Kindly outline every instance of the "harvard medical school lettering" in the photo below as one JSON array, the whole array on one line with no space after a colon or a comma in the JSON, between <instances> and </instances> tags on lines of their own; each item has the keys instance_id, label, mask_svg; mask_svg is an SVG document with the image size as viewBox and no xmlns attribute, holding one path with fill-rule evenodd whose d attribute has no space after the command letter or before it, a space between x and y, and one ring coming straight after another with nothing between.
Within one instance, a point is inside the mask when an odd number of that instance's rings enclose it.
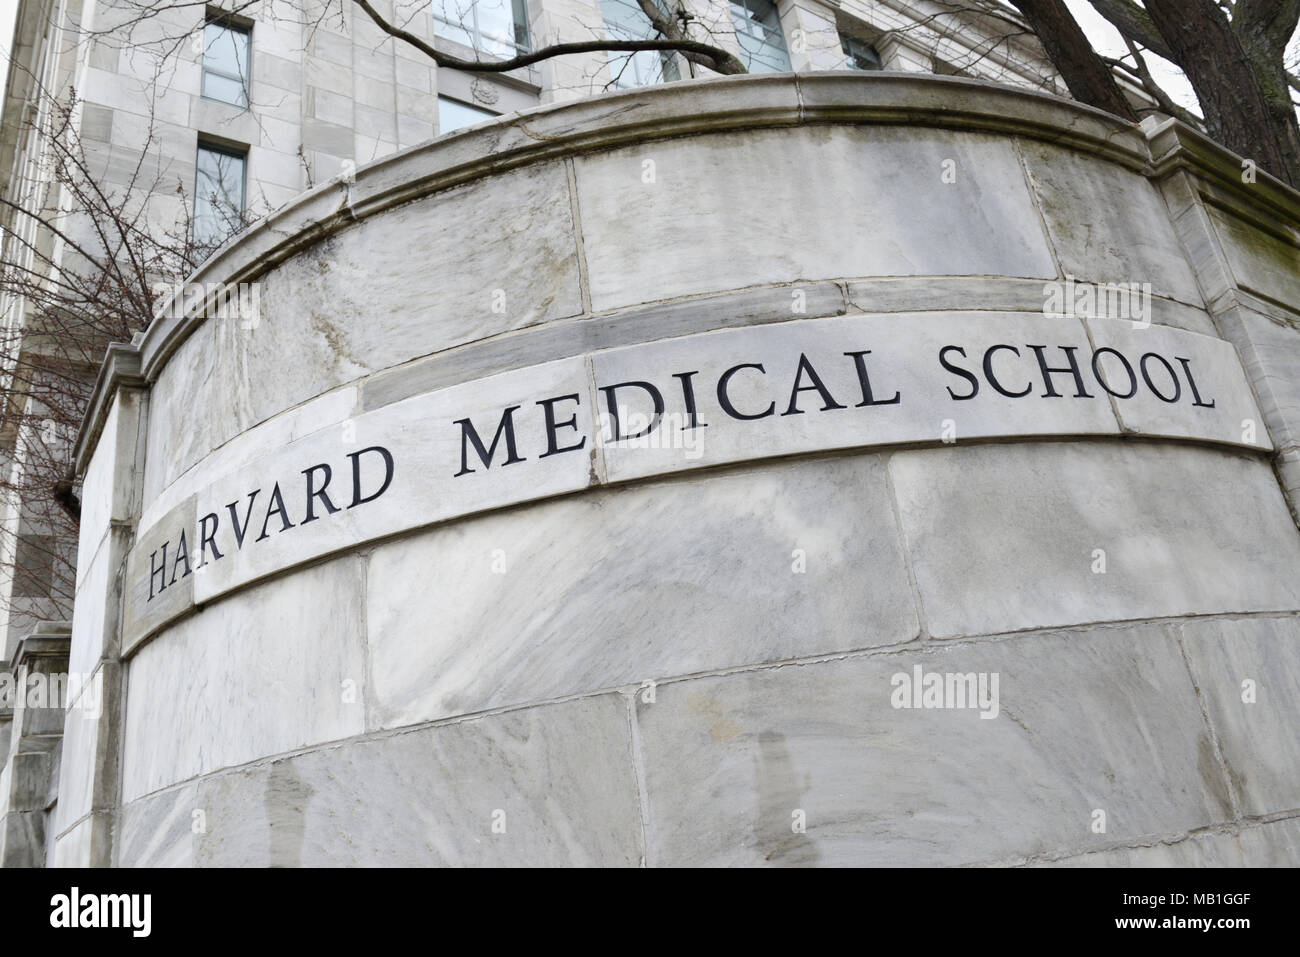
<instances>
[{"instance_id":1,"label":"harvard medical school lettering","mask_svg":"<svg viewBox=\"0 0 1300 957\"><path fill-rule=\"evenodd\" d=\"M1009 399L1031 398L1040 388L1040 398L1134 398L1141 387L1161 402L1172 404L1182 401L1211 410L1217 403L1202 400L1189 358L1148 352L1132 359L1112 347L1100 347L1081 360L1077 346L1023 345L997 343L986 348L975 372L965 367L970 358L964 346L948 345L939 350L938 365L961 381L943 387L955 403L975 399L984 386ZM872 349L845 352L857 378L849 391L830 389L824 364L821 373L806 353L801 352L783 367L769 370L763 362L750 361L733 364L708 384L724 417L738 422L901 404L900 390L874 390L866 361ZM670 400L680 403L673 423L683 431L707 428L696 395L700 369L668 373L673 386L643 379L596 386L602 398L598 435L604 445L617 445L646 438L662 426ZM515 416L523 406L513 405L503 410L488 443L470 417L454 421L461 429L461 456L455 478L475 472L477 466L510 465L526 460L519 452ZM590 436L580 435L577 414L582 396L575 393L536 400L532 405L542 410L536 423L546 450L538 458L585 449ZM739 408L735 396L743 390L735 378L742 373L762 378L762 386L750 385L746 392L759 391L767 401ZM1003 360L1003 352L1021 360L1032 354L1033 362ZM557 421L557 406L572 414ZM1015 388L1005 385L1019 375ZM637 425L629 429L627 421L635 418ZM877 366L889 367L882 357Z\"/></svg>"},{"instance_id":2,"label":"harvard medical school lettering","mask_svg":"<svg viewBox=\"0 0 1300 957\"><path fill-rule=\"evenodd\" d=\"M298 522L292 520L279 481L275 482L266 497L259 532L252 542L265 541L272 533L281 533L339 512L343 506L335 505L330 495L340 495L339 489L330 490L334 472L329 462L321 462L302 470L305 480L305 490L291 485L290 502L294 502L294 492L301 491L302 497L292 512L301 518ZM194 565L191 561L191 545L185 529L181 529L174 546L168 540L150 554L149 600L182 577L190 575L194 569L222 559L224 554L217 544L217 536L222 526L223 513L212 511L200 517L197 536L194 540ZM379 445L349 453L351 481L347 509L374 502L387 490L393 479L394 460L389 451ZM264 489L258 488L249 492L244 502L227 503L228 527L236 549L242 549L254 523L254 510ZM362 456L378 456L383 462L383 477L377 489L363 494ZM168 557L168 546L172 546L172 558Z\"/></svg>"},{"instance_id":3,"label":"harvard medical school lettering","mask_svg":"<svg viewBox=\"0 0 1300 957\"><path fill-rule=\"evenodd\" d=\"M332 418L293 442L267 441L276 425L264 424L231 441L230 455L249 464L225 473L210 473L201 461L147 508L128 565L125 638L128 648L190 608L289 567L375 539L449 519L600 485L770 457L843 449L1044 436L1146 436L1211 442L1258 450L1271 448L1235 350L1224 341L1156 324L1136 330L1128 322L1015 313L944 314L809 318L662 340L537 364L393 402L343 421ZM294 415L310 422L310 402ZM241 455L240 442L264 452Z\"/></svg>"}]
</instances>

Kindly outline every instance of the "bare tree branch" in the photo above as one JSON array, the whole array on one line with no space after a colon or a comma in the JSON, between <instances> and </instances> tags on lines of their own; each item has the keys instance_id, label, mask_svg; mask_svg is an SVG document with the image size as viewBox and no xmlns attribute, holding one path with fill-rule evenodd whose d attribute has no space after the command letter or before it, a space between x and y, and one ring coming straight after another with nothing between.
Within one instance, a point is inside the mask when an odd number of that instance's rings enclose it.
<instances>
[{"instance_id":1,"label":"bare tree branch","mask_svg":"<svg viewBox=\"0 0 1300 957\"><path fill-rule=\"evenodd\" d=\"M1167 60L1174 61L1175 57L1172 50L1156 28L1146 10L1131 0L1089 0L1091 6L1117 29L1126 41L1131 41Z\"/></svg>"},{"instance_id":2,"label":"bare tree branch","mask_svg":"<svg viewBox=\"0 0 1300 957\"><path fill-rule=\"evenodd\" d=\"M428 56L440 66L472 72L500 73L507 72L553 57L596 52L679 51L688 56L700 57L697 61L722 74L742 74L747 72L737 57L722 48L687 39L637 40L610 41L604 40L569 42L550 45L534 51L499 61L463 59L444 52L411 33L390 23L366 0L354 0L378 27L390 36L409 44Z\"/></svg>"}]
</instances>

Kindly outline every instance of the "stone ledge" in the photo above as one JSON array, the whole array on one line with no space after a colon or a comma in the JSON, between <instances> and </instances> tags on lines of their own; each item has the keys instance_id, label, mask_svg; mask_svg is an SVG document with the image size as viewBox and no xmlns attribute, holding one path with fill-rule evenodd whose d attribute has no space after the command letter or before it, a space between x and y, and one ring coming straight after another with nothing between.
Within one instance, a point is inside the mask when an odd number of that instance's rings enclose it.
<instances>
[{"instance_id":1,"label":"stone ledge","mask_svg":"<svg viewBox=\"0 0 1300 957\"><path fill-rule=\"evenodd\" d=\"M9 665L10 670L16 674L23 665L30 665L35 659L67 659L71 643L71 622L42 622L31 632L19 639Z\"/></svg>"},{"instance_id":2,"label":"stone ledge","mask_svg":"<svg viewBox=\"0 0 1300 957\"><path fill-rule=\"evenodd\" d=\"M144 388L149 385L141 372L141 354L134 345L114 342L109 344L98 374L85 415L76 440L73 459L75 472L80 476L89 464L89 459L97 443L114 396L119 388Z\"/></svg>"},{"instance_id":3,"label":"stone ledge","mask_svg":"<svg viewBox=\"0 0 1300 957\"><path fill-rule=\"evenodd\" d=\"M454 186L539 161L671 137L734 130L827 123L854 124L907 124L1030 136L1074 146L1135 169L1145 168L1149 157L1137 126L1070 100L977 80L906 73L835 73L730 77L685 82L602 95L560 105L534 108L391 155L360 169L353 184L335 181L322 184L227 243L190 277L193 282L248 282L302 250L370 215ZM152 323L141 346L144 376L151 380L200 319L164 317Z\"/></svg>"}]
</instances>

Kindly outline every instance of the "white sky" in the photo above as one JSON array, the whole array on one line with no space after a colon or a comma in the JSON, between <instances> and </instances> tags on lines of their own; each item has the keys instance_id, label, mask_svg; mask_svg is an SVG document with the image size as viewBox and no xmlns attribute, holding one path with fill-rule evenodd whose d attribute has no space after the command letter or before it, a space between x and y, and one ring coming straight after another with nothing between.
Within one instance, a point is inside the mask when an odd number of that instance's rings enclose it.
<instances>
[{"instance_id":1,"label":"white sky","mask_svg":"<svg viewBox=\"0 0 1300 957\"><path fill-rule=\"evenodd\" d=\"M1097 51L1103 55L1117 59L1127 56L1129 51L1118 31L1095 10L1087 0L1066 0L1066 4ZM1143 56L1157 84L1166 91L1175 103L1200 114L1195 96L1190 85L1179 68L1152 53L1144 52ZM0 0L1 4L11 0Z\"/></svg>"},{"instance_id":2,"label":"white sky","mask_svg":"<svg viewBox=\"0 0 1300 957\"><path fill-rule=\"evenodd\" d=\"M1067 4L1096 48L1105 55L1118 58L1126 54L1127 50L1117 31L1098 14L1086 0L1067 0ZM1179 70L1171 64L1151 54L1147 54L1148 63L1155 78L1177 103L1190 109L1196 110L1196 101L1189 85ZM7 72L8 55L19 0L0 0L0 52L4 53L0 65L0 89L2 91Z\"/></svg>"}]
</instances>

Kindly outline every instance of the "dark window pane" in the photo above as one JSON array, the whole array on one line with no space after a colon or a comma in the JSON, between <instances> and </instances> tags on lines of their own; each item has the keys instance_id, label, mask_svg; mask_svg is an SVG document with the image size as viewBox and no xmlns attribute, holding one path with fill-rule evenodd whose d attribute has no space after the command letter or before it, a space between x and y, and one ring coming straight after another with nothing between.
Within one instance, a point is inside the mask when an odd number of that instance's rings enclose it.
<instances>
[{"instance_id":1,"label":"dark window pane","mask_svg":"<svg viewBox=\"0 0 1300 957\"><path fill-rule=\"evenodd\" d=\"M218 245L236 230L241 223L244 203L245 158L234 153L200 145L197 154L193 234L195 242L202 245Z\"/></svg>"}]
</instances>

